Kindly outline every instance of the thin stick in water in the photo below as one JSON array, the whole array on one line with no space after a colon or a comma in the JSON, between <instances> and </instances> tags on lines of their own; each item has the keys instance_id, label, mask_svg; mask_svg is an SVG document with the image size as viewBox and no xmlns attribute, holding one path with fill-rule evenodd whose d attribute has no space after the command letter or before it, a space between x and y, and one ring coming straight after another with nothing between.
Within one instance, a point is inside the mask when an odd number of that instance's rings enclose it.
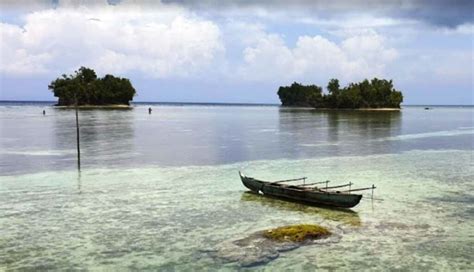
<instances>
[{"instance_id":1,"label":"thin stick in water","mask_svg":"<svg viewBox=\"0 0 474 272\"><path fill-rule=\"evenodd\" d=\"M80 135L79 128L78 109L78 103L76 95L75 96L75 109L76 127L76 132L77 150L77 162L78 170L79 172L81 167L80 158Z\"/></svg>"}]
</instances>

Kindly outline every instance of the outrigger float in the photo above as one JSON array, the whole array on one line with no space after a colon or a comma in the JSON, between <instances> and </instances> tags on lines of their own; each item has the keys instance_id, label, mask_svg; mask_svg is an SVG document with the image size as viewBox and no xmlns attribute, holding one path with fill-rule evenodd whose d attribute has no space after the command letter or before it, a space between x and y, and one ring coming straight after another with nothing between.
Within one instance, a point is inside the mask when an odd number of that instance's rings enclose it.
<instances>
[{"instance_id":1,"label":"outrigger float","mask_svg":"<svg viewBox=\"0 0 474 272\"><path fill-rule=\"evenodd\" d=\"M246 187L255 193L262 193L266 195L320 206L328 206L340 208L351 208L355 206L360 202L362 195L360 194L353 194L352 192L368 190L372 190L372 194L373 196L373 191L376 187L373 184L372 187L351 189L352 184L351 182L342 185L328 186L329 181L306 183L306 177L301 178L273 181L265 181L245 176L239 171L240 178L244 185ZM287 182L293 182L296 181L303 181L303 184L294 185L284 184ZM321 184L325 184L325 186L319 187ZM341 190L341 188L345 188L347 190Z\"/></svg>"}]
</instances>

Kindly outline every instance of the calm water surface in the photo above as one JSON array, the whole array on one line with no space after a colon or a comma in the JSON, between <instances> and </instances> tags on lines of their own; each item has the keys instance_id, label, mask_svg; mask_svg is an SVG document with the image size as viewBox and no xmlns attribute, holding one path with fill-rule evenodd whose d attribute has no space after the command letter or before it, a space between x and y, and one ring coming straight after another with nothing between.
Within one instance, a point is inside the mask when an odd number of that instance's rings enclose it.
<instances>
[{"instance_id":1,"label":"calm water surface","mask_svg":"<svg viewBox=\"0 0 474 272\"><path fill-rule=\"evenodd\" d=\"M406 107L400 112L327 112L283 109L271 106L204 106L152 105L153 114L147 112L148 105L137 105L131 110L92 110L80 112L83 169L79 177L76 168L74 111L56 109L46 104L28 104L2 103L0 109L0 270L8 269L151 270L239 269L238 264L225 262L209 254L223 241L240 238L259 230L295 223L318 223L342 235L340 242L303 247L281 254L279 258L257 269L272 271L276 269L401 270L457 270L473 268L474 223L474 109L470 107L439 107L426 111L421 107ZM351 181L362 187L376 184L375 201L367 197L350 213L305 206L247 194L238 177L237 170L243 170L245 174L266 179L279 179L306 176L316 181L329 179L335 183Z\"/></svg>"}]
</instances>

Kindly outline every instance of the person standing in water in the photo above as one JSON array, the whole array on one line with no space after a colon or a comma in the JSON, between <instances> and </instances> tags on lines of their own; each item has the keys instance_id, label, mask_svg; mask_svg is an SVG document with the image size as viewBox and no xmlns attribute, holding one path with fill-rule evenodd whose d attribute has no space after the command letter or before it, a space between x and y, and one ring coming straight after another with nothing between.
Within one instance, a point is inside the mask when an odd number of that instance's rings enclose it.
<instances>
[{"instance_id":1,"label":"person standing in water","mask_svg":"<svg viewBox=\"0 0 474 272\"><path fill-rule=\"evenodd\" d=\"M46 113L44 109L43 111L43 115L47 114Z\"/></svg>"},{"instance_id":2,"label":"person standing in water","mask_svg":"<svg viewBox=\"0 0 474 272\"><path fill-rule=\"evenodd\" d=\"M152 111L151 106L148 110L148 111L150 115Z\"/></svg>"}]
</instances>

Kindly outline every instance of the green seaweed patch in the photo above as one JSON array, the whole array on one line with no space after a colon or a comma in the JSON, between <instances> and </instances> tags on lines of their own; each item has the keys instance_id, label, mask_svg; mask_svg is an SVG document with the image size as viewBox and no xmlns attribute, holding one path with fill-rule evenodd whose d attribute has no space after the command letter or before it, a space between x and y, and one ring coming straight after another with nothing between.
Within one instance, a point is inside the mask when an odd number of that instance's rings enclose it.
<instances>
[{"instance_id":1,"label":"green seaweed patch","mask_svg":"<svg viewBox=\"0 0 474 272\"><path fill-rule=\"evenodd\" d=\"M263 236L269 239L277 241L281 241L302 242L309 239L317 239L322 238L328 236L332 234L327 228L317 225L307 224L302 224L298 225L293 225L280 227L273 229L264 231Z\"/></svg>"}]
</instances>

